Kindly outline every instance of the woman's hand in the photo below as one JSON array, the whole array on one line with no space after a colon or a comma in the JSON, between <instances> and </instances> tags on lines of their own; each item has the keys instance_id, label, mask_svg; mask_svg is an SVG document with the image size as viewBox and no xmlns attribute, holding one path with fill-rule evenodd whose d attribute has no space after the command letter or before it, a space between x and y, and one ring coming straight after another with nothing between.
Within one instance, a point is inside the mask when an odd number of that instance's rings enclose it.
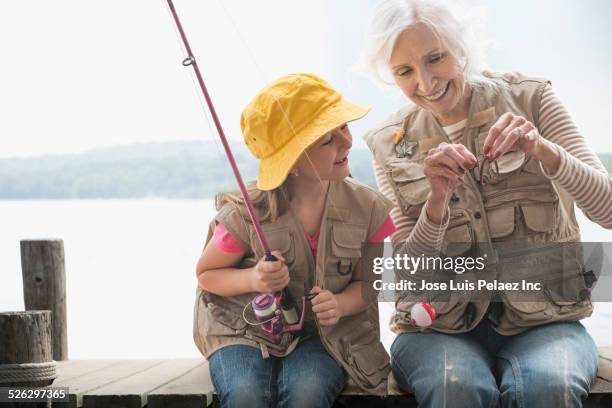
<instances>
[{"instance_id":1,"label":"woman's hand","mask_svg":"<svg viewBox=\"0 0 612 408\"><path fill-rule=\"evenodd\" d=\"M312 300L312 309L315 314L318 321L322 326L331 326L336 324L342 316L342 312L339 305L337 298L333 293L328 290L323 290L315 285L309 293L317 295Z\"/></svg>"},{"instance_id":2,"label":"woman's hand","mask_svg":"<svg viewBox=\"0 0 612 408\"><path fill-rule=\"evenodd\" d=\"M498 158L516 145L524 152L529 155L537 158L543 144L536 127L522 116L515 115L510 112L506 112L498 118L496 122L491 128L484 142L483 151L487 158L492 161Z\"/></svg>"},{"instance_id":3,"label":"woman's hand","mask_svg":"<svg viewBox=\"0 0 612 408\"><path fill-rule=\"evenodd\" d=\"M275 261L266 261L263 256L252 269L251 280L251 286L256 292L265 293L276 292L281 290L288 286L289 282L289 271L284 259L279 251L272 251L272 254L279 260Z\"/></svg>"},{"instance_id":4,"label":"woman's hand","mask_svg":"<svg viewBox=\"0 0 612 408\"><path fill-rule=\"evenodd\" d=\"M431 186L431 191L428 201L432 200L439 204L445 208L452 194L459 184L463 182L466 171L476 166L477 161L473 154L462 144L453 144L441 143L438 147L430 150L424 161L424 172Z\"/></svg>"},{"instance_id":5,"label":"woman's hand","mask_svg":"<svg viewBox=\"0 0 612 408\"><path fill-rule=\"evenodd\" d=\"M483 150L488 159L492 161L498 158L509 150L515 145L526 154L541 162L549 173L555 173L560 163L560 157L558 151L554 148L554 144L541 137L536 127L522 116L515 115L511 112L507 112L500 116L494 125L490 130L484 142Z\"/></svg>"}]
</instances>

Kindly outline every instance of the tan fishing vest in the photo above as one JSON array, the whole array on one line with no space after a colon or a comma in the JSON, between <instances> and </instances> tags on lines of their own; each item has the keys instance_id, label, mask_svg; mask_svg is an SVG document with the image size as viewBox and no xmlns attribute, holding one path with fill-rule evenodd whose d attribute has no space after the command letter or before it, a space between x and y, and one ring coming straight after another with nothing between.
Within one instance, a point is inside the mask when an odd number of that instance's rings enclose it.
<instances>
[{"instance_id":1,"label":"tan fishing vest","mask_svg":"<svg viewBox=\"0 0 612 408\"><path fill-rule=\"evenodd\" d=\"M272 250L279 250L287 262L290 273L290 290L296 302L309 292L314 285L335 293L341 292L351 281L360 262L362 244L383 224L393 205L385 197L352 179L348 178L342 181L330 183L320 231L316 259L314 259L299 220L289 211L273 223L262 223L262 228ZM343 317L336 325L329 327L318 326L314 317L310 316L327 351L346 370L348 374L363 390L375 394L385 394L387 390L387 378L389 371L389 358L380 340L377 303L373 302L367 310L352 316ZM233 297L221 297L198 288L195 307L194 328L194 339L199 349L207 358L219 348L234 344L240 344L260 348L263 355L285 356L293 350L300 339L293 334L285 334L279 345L271 342L267 334L257 326L248 325L242 317L243 309L258 293L251 293ZM238 268L252 267L263 255L252 224L244 220L234 208L225 205L216 216L216 221L223 224L235 239L245 248L250 248ZM246 313L250 321L256 321L252 313ZM212 234L210 230L208 240Z\"/></svg>"},{"instance_id":2,"label":"tan fishing vest","mask_svg":"<svg viewBox=\"0 0 612 408\"><path fill-rule=\"evenodd\" d=\"M498 169L485 184L478 183L473 172L469 172L450 200L450 223L445 233L442 254L449 256L465 255L484 256L487 265L482 272L466 273L460 277L472 281L484 278L516 279L533 278L546 281L542 290L525 298L510 291L504 291L494 317L489 308L492 293L480 291L480 295L452 295L441 302L433 301L438 317L430 329L450 333L466 332L476 326L487 313L499 333L506 335L519 333L529 327L562 320L577 320L591 315L592 307L585 284L581 248L579 244L568 244L559 249L559 243L579 243L580 235L574 212L574 200L544 175L537 161L514 149L498 159ZM382 125L367 133L364 137L377 163L383 167L403 215L413 220L418 219L430 189L430 185L424 174L424 160L428 149L450 140L431 113L413 105L398 111ZM501 114L509 111L524 117L538 127L541 95L549 81L525 77L517 73L500 74L484 73L499 80L504 85L497 88L474 88L467 123L461 141L478 159L489 130ZM413 303L400 301L396 295L396 309L390 327L396 333L422 330L411 325L409 312ZM535 254L528 255L524 250L536 246ZM568 292L579 293L579 297L569 299ZM506 250L516 243L519 251Z\"/></svg>"}]
</instances>

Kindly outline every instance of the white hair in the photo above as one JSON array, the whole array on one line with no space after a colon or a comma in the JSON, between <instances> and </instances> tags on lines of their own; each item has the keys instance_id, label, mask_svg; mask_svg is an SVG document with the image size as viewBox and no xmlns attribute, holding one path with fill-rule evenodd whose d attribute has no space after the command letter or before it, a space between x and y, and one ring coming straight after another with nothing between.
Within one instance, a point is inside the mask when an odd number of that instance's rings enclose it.
<instances>
[{"instance_id":1,"label":"white hair","mask_svg":"<svg viewBox=\"0 0 612 408\"><path fill-rule=\"evenodd\" d=\"M361 57L362 66L372 73L377 80L387 84L391 82L389 62L396 42L401 33L419 23L427 25L443 44L447 45L459 60L465 63L464 72L467 82L473 86L496 86L498 82L482 74L486 67L486 49L488 44L479 28L483 13L482 10L466 8L460 1L436 0L384 0L377 5L370 20L369 30L366 40L366 45Z\"/></svg>"}]
</instances>

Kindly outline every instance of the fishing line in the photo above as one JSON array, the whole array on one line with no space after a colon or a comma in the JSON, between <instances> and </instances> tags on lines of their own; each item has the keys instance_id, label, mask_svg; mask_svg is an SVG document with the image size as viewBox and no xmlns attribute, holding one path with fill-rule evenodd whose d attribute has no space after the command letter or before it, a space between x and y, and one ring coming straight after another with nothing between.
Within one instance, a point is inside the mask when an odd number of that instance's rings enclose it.
<instances>
[{"instance_id":1,"label":"fishing line","mask_svg":"<svg viewBox=\"0 0 612 408\"><path fill-rule=\"evenodd\" d=\"M210 138L205 138L208 140L212 140L217 153L217 158L220 164L225 162L225 157L221 151L221 147L219 145L219 141L214 136L214 132L209 113L202 95L198 90L197 80L193 71L194 70L187 70L193 86L193 90L200 105L201 109L204 114L205 119L209 132ZM183 45L180 35L173 18L172 12L168 7L164 7L165 10L173 30L178 45L178 49L181 50ZM222 167L227 177L227 168ZM180 58L186 58L182 54Z\"/></svg>"}]
</instances>

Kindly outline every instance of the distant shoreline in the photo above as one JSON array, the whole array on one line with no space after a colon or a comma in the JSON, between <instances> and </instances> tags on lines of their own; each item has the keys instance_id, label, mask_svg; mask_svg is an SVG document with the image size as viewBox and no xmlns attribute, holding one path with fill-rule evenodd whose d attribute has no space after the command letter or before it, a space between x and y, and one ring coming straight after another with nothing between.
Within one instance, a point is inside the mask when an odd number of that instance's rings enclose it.
<instances>
[{"instance_id":1,"label":"distant shoreline","mask_svg":"<svg viewBox=\"0 0 612 408\"><path fill-rule=\"evenodd\" d=\"M236 182L225 158L213 141L198 141L191 140L163 143L141 143L94 149L83 153L60 155L56 154L34 157L0 159L0 200L69 200L112 199L213 199L218 192L237 190ZM354 178L376 189L370 152L365 148L354 147L349 154L350 171ZM257 164L244 145L236 144L233 152L244 180L254 180L257 176ZM612 173L612 153L598 154L608 171Z\"/></svg>"}]
</instances>

